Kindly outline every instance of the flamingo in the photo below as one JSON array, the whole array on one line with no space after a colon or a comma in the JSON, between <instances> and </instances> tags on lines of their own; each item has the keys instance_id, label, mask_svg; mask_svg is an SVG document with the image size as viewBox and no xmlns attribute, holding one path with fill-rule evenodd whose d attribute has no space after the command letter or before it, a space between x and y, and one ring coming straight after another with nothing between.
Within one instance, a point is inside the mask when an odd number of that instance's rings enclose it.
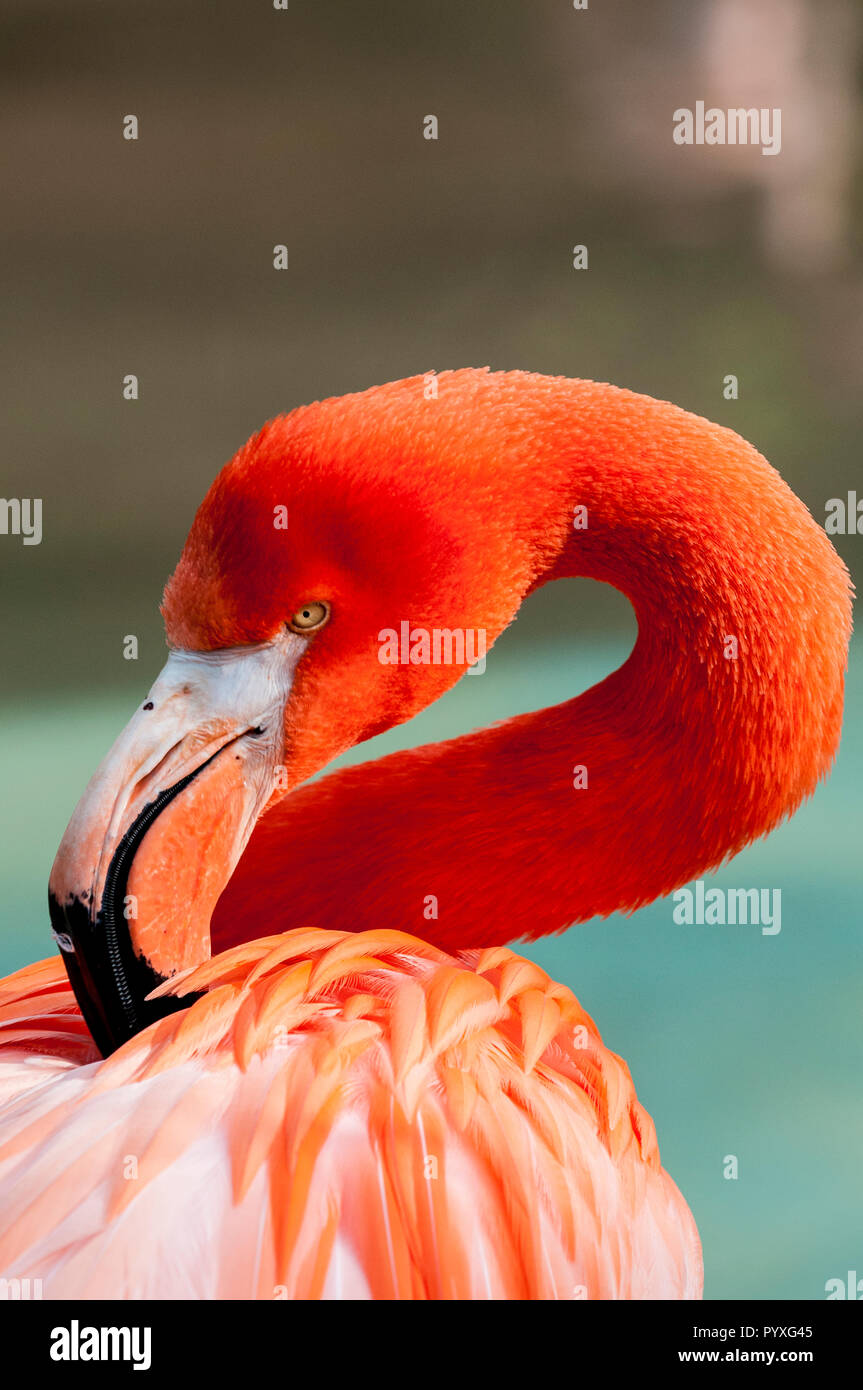
<instances>
[{"instance_id":1,"label":"flamingo","mask_svg":"<svg viewBox=\"0 0 863 1390\"><path fill-rule=\"evenodd\" d=\"M50 913L59 953L0 982L0 1272L8 1279L42 1279L43 1297L213 1299L631 1299L700 1297L703 1261L694 1217L659 1158L655 1130L628 1073L571 992L506 945L654 900L718 865L793 812L831 766L839 740L850 607L848 576L824 533L764 458L736 434L671 405L607 385L524 373L467 369L439 374L434 399L417 377L303 407L267 423L219 473L197 514L162 604L170 653L161 674L91 780L62 839L50 877ZM578 698L464 736L309 780L337 755L426 708L464 673L464 665L431 660L381 661L381 633L474 630L494 641L536 587L575 574L617 585L635 606L639 637L624 666Z\"/></svg>"}]
</instances>

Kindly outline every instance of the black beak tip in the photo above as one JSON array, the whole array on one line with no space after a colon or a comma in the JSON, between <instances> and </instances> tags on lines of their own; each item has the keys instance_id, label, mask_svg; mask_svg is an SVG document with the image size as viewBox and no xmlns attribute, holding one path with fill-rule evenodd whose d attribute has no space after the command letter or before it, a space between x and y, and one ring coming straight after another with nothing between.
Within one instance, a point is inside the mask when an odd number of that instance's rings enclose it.
<instances>
[{"instance_id":1,"label":"black beak tip","mask_svg":"<svg viewBox=\"0 0 863 1390\"><path fill-rule=\"evenodd\" d=\"M102 912L93 915L86 894L70 894L63 904L49 890L49 911L54 937L83 1017L103 1057L107 1057L149 1024L171 1013L188 1007L196 996L172 997L149 1000L145 997L165 980L146 961L135 954L128 931L120 933L112 943L105 932Z\"/></svg>"}]
</instances>

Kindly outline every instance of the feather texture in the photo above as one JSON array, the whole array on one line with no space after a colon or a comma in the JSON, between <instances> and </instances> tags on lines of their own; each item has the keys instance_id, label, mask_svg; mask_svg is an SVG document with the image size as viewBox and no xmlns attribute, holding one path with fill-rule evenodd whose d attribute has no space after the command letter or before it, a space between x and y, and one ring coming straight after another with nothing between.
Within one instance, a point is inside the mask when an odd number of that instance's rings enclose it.
<instances>
[{"instance_id":1,"label":"feather texture","mask_svg":"<svg viewBox=\"0 0 863 1390\"><path fill-rule=\"evenodd\" d=\"M0 1271L5 1278L42 1278L45 1297L131 1298L579 1298L697 1297L701 1287L701 1253L692 1217L660 1161L652 1124L639 1105L625 1063L604 1047L593 1023L570 992L504 947L452 956L399 932L340 933L299 930L234 948L161 989L200 998L136 1036L106 1061L97 1060L59 963L43 961L0 984L0 1206L8 1215L0 1240Z\"/></svg>"}]
</instances>

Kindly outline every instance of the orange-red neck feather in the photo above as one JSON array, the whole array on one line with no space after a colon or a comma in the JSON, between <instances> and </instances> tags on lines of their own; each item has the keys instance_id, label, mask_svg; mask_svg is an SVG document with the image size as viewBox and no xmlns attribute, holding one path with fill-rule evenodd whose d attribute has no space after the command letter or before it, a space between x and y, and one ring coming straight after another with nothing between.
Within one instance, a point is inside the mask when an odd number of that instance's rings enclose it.
<instances>
[{"instance_id":1,"label":"orange-red neck feather","mask_svg":"<svg viewBox=\"0 0 863 1390\"><path fill-rule=\"evenodd\" d=\"M391 756L294 790L262 819L213 917L213 948L292 926L399 928L453 949L535 937L597 914L637 907L722 861L791 812L829 767L839 740L850 606L847 575L823 532L767 462L736 434L665 404L605 385L512 373L462 371L439 376L437 399L426 401L419 378L308 407L268 426L221 475L200 513L164 604L170 637L187 645L218 646L265 639L296 601L333 594L334 620L300 680L289 718L296 784L346 746L412 714L448 687L459 673L450 667L381 671L374 634L405 619L417 626L483 628L496 638L529 591L560 576L586 575L615 585L631 599L640 625L635 650L620 670L576 700L449 742ZM289 505L288 543L272 529L272 508ZM587 769L587 789L573 787L574 765Z\"/></svg>"}]
</instances>

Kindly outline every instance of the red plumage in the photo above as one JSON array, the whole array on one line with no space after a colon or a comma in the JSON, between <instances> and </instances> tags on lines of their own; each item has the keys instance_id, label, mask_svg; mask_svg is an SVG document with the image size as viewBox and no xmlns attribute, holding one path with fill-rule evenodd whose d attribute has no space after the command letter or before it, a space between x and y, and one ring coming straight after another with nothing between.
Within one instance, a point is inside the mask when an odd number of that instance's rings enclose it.
<instances>
[{"instance_id":1,"label":"red plumage","mask_svg":"<svg viewBox=\"0 0 863 1390\"><path fill-rule=\"evenodd\" d=\"M262 818L213 916L213 940L224 947L260 924L345 926L408 929L449 949L534 938L596 915L636 908L717 865L794 810L828 768L838 747L850 612L848 577L822 530L772 467L743 438L670 405L602 384L468 370L440 375L438 400L424 402L419 378L306 408L267 426L225 470L201 510L165 602L169 633L186 642L247 640L266 631L220 627L222 611L260 613L263 593L273 588L273 622L295 595L318 591L345 548L352 568L347 598L356 627L343 641L333 626L321 635L313 689L297 692L298 782L353 743L411 715L454 682L464 668L379 667L375 631L400 625L483 628L493 642L530 591L559 577L584 575L613 584L631 599L639 621L639 641L626 664L596 688L556 708L525 715L457 740L393 755L300 788ZM248 479L290 507L289 543L271 534L265 507L240 595L213 585L209 518L246 494ZM291 845L302 845L303 874L283 873ZM573 791L574 765L587 768L589 796ZM335 519L333 544L306 517ZM429 893L439 899L438 921L422 915ZM587 507L587 529L573 529L576 506ZM190 626L191 594L198 595L200 617ZM355 588L372 603L354 614ZM729 636L738 642L738 659L726 658Z\"/></svg>"}]
</instances>

